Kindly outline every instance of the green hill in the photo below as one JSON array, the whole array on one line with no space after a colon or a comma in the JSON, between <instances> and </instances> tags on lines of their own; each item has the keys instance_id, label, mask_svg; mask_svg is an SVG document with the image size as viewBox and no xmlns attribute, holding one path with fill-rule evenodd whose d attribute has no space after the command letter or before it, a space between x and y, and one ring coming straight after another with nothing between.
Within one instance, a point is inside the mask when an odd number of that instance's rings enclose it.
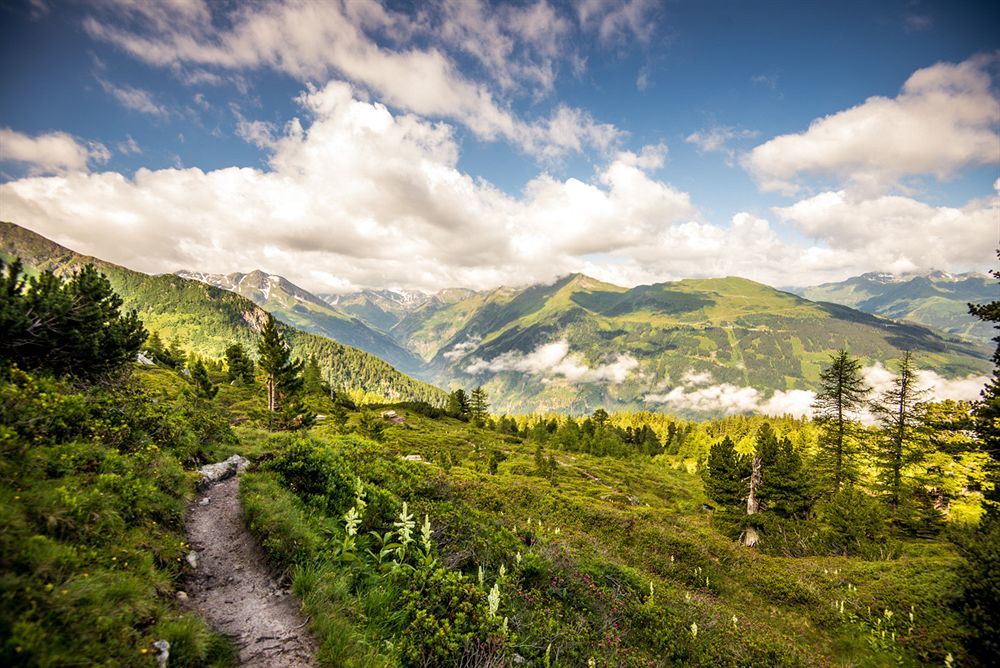
<instances>
[{"instance_id":1,"label":"green hill","mask_svg":"<svg viewBox=\"0 0 1000 668\"><path fill-rule=\"evenodd\" d=\"M988 341L996 334L989 325L969 315L967 303L983 303L998 298L996 283L985 274L971 273L956 275L939 272L898 277L882 273L868 273L842 281L797 289L796 293L813 300L829 301L888 318L907 321L927 326L955 336L982 342Z\"/></svg>"},{"instance_id":2,"label":"green hill","mask_svg":"<svg viewBox=\"0 0 1000 668\"><path fill-rule=\"evenodd\" d=\"M235 341L255 352L257 335L265 318L265 311L248 299L236 293L174 275L151 276L73 252L43 237L11 223L0 222L0 253L7 259L19 255L25 264L37 270L51 269L59 275L91 262L107 275L114 288L124 299L125 308L137 310L148 330L159 332L164 342L179 339L184 348L203 355L221 357L226 347ZM327 338L286 326L285 332L296 355L306 357L315 354L323 371L332 378L335 384L387 397L438 402L444 395L439 389L405 375L378 357Z\"/></svg>"},{"instance_id":3,"label":"green hill","mask_svg":"<svg viewBox=\"0 0 1000 668\"><path fill-rule=\"evenodd\" d=\"M564 410L587 412L600 405L639 408L646 406L645 397L680 386L683 376L700 373L708 385L724 383L766 391L815 390L821 368L833 351L845 345L867 363L889 361L909 349L917 353L920 366L951 377L987 371L989 351L982 345L949 340L923 326L895 322L831 303L818 303L741 278L687 280L625 289L575 273L550 285L476 293L456 303L410 313L392 329L399 341L430 360L429 377L443 384L453 380L465 386L484 383L500 410Z\"/></svg>"}]
</instances>

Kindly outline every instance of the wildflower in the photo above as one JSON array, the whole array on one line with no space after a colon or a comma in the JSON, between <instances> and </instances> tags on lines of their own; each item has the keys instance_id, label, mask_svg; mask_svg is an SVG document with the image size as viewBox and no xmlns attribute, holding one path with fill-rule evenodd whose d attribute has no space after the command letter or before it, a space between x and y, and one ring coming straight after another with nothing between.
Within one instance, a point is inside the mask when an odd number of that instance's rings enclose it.
<instances>
[{"instance_id":1,"label":"wildflower","mask_svg":"<svg viewBox=\"0 0 1000 668\"><path fill-rule=\"evenodd\" d=\"M428 516L426 513L421 530L421 544L425 552L429 553L432 545L431 539L432 535L432 531Z\"/></svg>"},{"instance_id":2,"label":"wildflower","mask_svg":"<svg viewBox=\"0 0 1000 668\"><path fill-rule=\"evenodd\" d=\"M503 579L506 575L506 568L504 564L501 564L499 568L498 577L499 579Z\"/></svg>"},{"instance_id":3,"label":"wildflower","mask_svg":"<svg viewBox=\"0 0 1000 668\"><path fill-rule=\"evenodd\" d=\"M839 612L842 616L844 613L844 600L841 600L839 604Z\"/></svg>"},{"instance_id":4,"label":"wildflower","mask_svg":"<svg viewBox=\"0 0 1000 668\"><path fill-rule=\"evenodd\" d=\"M691 598L690 592L685 592L685 601L690 604Z\"/></svg>"},{"instance_id":5,"label":"wildflower","mask_svg":"<svg viewBox=\"0 0 1000 668\"><path fill-rule=\"evenodd\" d=\"M357 533L357 529L361 521L361 517L356 506L350 508L348 512L344 516L345 526L348 536L355 536Z\"/></svg>"},{"instance_id":6,"label":"wildflower","mask_svg":"<svg viewBox=\"0 0 1000 668\"><path fill-rule=\"evenodd\" d=\"M399 518L393 525L397 529L400 545L399 552L401 559L405 551L406 547L413 542L412 532L415 527L415 522L412 514L408 513L408 505L404 500Z\"/></svg>"},{"instance_id":7,"label":"wildflower","mask_svg":"<svg viewBox=\"0 0 1000 668\"><path fill-rule=\"evenodd\" d=\"M487 599L489 610L491 617L496 615L499 606L500 596L498 585L495 582L489 593Z\"/></svg>"},{"instance_id":8,"label":"wildflower","mask_svg":"<svg viewBox=\"0 0 1000 668\"><path fill-rule=\"evenodd\" d=\"M508 618L504 617L502 625L502 632L505 634L509 633L508 632Z\"/></svg>"},{"instance_id":9,"label":"wildflower","mask_svg":"<svg viewBox=\"0 0 1000 668\"><path fill-rule=\"evenodd\" d=\"M888 609L885 609L884 614L885 617L887 621L890 620L893 615L892 611Z\"/></svg>"},{"instance_id":10,"label":"wildflower","mask_svg":"<svg viewBox=\"0 0 1000 668\"><path fill-rule=\"evenodd\" d=\"M698 629L696 622L692 622L692 623L690 628L693 639L697 637Z\"/></svg>"},{"instance_id":11,"label":"wildflower","mask_svg":"<svg viewBox=\"0 0 1000 668\"><path fill-rule=\"evenodd\" d=\"M732 617L732 621L734 628L736 628L738 624L738 619L736 615L734 614Z\"/></svg>"},{"instance_id":12,"label":"wildflower","mask_svg":"<svg viewBox=\"0 0 1000 668\"><path fill-rule=\"evenodd\" d=\"M482 567L481 564L478 568L478 582L480 586L483 586L484 582L484 572Z\"/></svg>"},{"instance_id":13,"label":"wildflower","mask_svg":"<svg viewBox=\"0 0 1000 668\"><path fill-rule=\"evenodd\" d=\"M649 598L652 599L654 594L654 588L653 583L654 582L650 581L649 586Z\"/></svg>"},{"instance_id":14,"label":"wildflower","mask_svg":"<svg viewBox=\"0 0 1000 668\"><path fill-rule=\"evenodd\" d=\"M515 560L518 565L520 565L522 560L522 555L520 551L518 551L515 556Z\"/></svg>"},{"instance_id":15,"label":"wildflower","mask_svg":"<svg viewBox=\"0 0 1000 668\"><path fill-rule=\"evenodd\" d=\"M953 655L949 652L945 658L945 664L946 668L954 668L954 659Z\"/></svg>"},{"instance_id":16,"label":"wildflower","mask_svg":"<svg viewBox=\"0 0 1000 668\"><path fill-rule=\"evenodd\" d=\"M358 507L359 513L363 513L364 510L367 504L365 500L366 494L363 484L359 476L355 478L355 506Z\"/></svg>"},{"instance_id":17,"label":"wildflower","mask_svg":"<svg viewBox=\"0 0 1000 668\"><path fill-rule=\"evenodd\" d=\"M594 658L590 657L588 660L588 668L596 668L596 662Z\"/></svg>"}]
</instances>

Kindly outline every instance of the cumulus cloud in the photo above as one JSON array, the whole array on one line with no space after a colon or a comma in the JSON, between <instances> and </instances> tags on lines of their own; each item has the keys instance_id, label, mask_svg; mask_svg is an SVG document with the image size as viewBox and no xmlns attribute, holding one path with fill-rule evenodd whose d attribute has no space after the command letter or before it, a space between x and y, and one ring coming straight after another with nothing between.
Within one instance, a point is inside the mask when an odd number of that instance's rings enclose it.
<instances>
[{"instance_id":1,"label":"cumulus cloud","mask_svg":"<svg viewBox=\"0 0 1000 668\"><path fill-rule=\"evenodd\" d=\"M0 146L4 147L0 155L0 161L19 163L27 166L32 174L53 173L62 173L87 170L89 164L106 162L110 157L110 152L103 144L96 142L83 143L65 132L54 132L31 136L6 128L0 128Z\"/></svg>"},{"instance_id":2,"label":"cumulus cloud","mask_svg":"<svg viewBox=\"0 0 1000 668\"><path fill-rule=\"evenodd\" d=\"M728 126L715 126L710 128L697 131L688 136L684 141L696 145L701 152L724 152L732 154L733 150L729 145L735 140L755 138L759 135L758 131Z\"/></svg>"},{"instance_id":3,"label":"cumulus cloud","mask_svg":"<svg viewBox=\"0 0 1000 668\"><path fill-rule=\"evenodd\" d=\"M143 271L165 272L187 267L220 274L257 268L281 275L317 293L393 285L429 290L458 286L485 288L545 281L577 271L625 286L685 277L739 275L782 286L792 274L806 284L841 278L877 267L891 268L898 255L944 267L935 255L911 252L928 220L918 205L899 214L899 226L871 224L857 234L883 233L885 242L841 240L832 232L836 215L803 231L822 240L812 245L788 241L768 220L746 213L736 214L726 226L705 222L688 194L650 174L666 161L666 146L658 144L610 155L591 180L557 179L544 173L531 180L517 197L459 170L459 145L452 125L393 113L341 82L308 89L299 97L304 119L294 118L282 129L245 120L244 137L267 147L268 168L138 170L132 178L114 173L25 178L0 185L0 218L16 222L78 250ZM108 156L63 135L55 144L71 151L28 151L24 140L13 144L12 156L28 156L57 173L79 170ZM997 204L992 200L971 204L952 218L952 238L935 249L953 259L981 244L981 266L989 265L991 243L980 243L981 230L966 240L955 236L981 229L983 223L965 224L966 215L978 221ZM784 223L805 226L808 210L791 208L777 212ZM944 237L946 224L931 226Z\"/></svg>"},{"instance_id":4,"label":"cumulus cloud","mask_svg":"<svg viewBox=\"0 0 1000 668\"><path fill-rule=\"evenodd\" d=\"M465 371L473 376L486 373L493 374L512 371L541 377L545 380L561 377L572 383L600 383L621 384L638 366L638 361L630 355L622 354L595 366L590 366L579 353L571 353L567 340L562 340L541 345L529 353L522 353L518 351L509 351L490 360L476 359L466 366Z\"/></svg>"},{"instance_id":5,"label":"cumulus cloud","mask_svg":"<svg viewBox=\"0 0 1000 668\"><path fill-rule=\"evenodd\" d=\"M1000 218L1000 191L992 197L973 200L963 207L932 206L907 197L887 195L867 199L854 197L850 192L842 190L835 192L825 192L788 206L775 208L774 212L781 221L793 224L808 237L821 240L831 247L856 254L864 259L868 266L899 273L941 267L974 269L987 266L1000 238L997 222Z\"/></svg>"},{"instance_id":6,"label":"cumulus cloud","mask_svg":"<svg viewBox=\"0 0 1000 668\"><path fill-rule=\"evenodd\" d=\"M442 354L444 358L450 360L455 360L464 356L476 348L481 340L481 337L471 337L455 345Z\"/></svg>"},{"instance_id":7,"label":"cumulus cloud","mask_svg":"<svg viewBox=\"0 0 1000 668\"><path fill-rule=\"evenodd\" d=\"M307 3L291 0L241 7L215 15L208 4L200 0L181 3L136 3L129 0L112 0L113 12L87 17L83 27L92 37L111 43L142 61L179 71L183 79L201 72L201 80L213 75L206 68L230 71L263 68L281 71L306 82L338 74L376 92L385 103L422 116L457 120L483 140L505 139L525 151L545 158L589 147L604 149L622 133L609 125L598 123L583 111L558 106L550 116L528 121L517 116L489 85L465 77L447 50L452 49L473 56L504 91L523 84L537 95L552 90L556 58L562 54L569 25L547 2L508 8L499 16L485 10L479 1L444 1L425 6L416 16L397 12L372 2L339 1ZM416 48L419 38L429 39L434 45ZM625 15L634 16L637 10L622 9Z\"/></svg>"},{"instance_id":8,"label":"cumulus cloud","mask_svg":"<svg viewBox=\"0 0 1000 668\"><path fill-rule=\"evenodd\" d=\"M1000 101L991 82L990 69L997 61L996 56L980 56L958 64L939 63L912 73L895 98L875 96L852 108L815 120L805 132L778 136L754 148L744 159L744 164L764 190L794 193L800 189L803 176L833 178L861 192L879 193L898 184L903 177L918 175L932 175L939 179L947 179L966 166L1000 163L997 109Z\"/></svg>"}]
</instances>

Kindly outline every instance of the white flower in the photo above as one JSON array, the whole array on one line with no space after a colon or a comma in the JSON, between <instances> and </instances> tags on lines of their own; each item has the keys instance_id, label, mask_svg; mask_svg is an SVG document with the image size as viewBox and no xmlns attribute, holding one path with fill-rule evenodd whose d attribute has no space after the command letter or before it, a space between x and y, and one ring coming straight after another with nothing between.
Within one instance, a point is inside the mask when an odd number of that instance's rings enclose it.
<instances>
[{"instance_id":1,"label":"white flower","mask_svg":"<svg viewBox=\"0 0 1000 668\"><path fill-rule=\"evenodd\" d=\"M490 616L495 616L498 610L500 599L500 595L498 586L495 582L489 593L487 598L489 609Z\"/></svg>"},{"instance_id":2,"label":"white flower","mask_svg":"<svg viewBox=\"0 0 1000 668\"><path fill-rule=\"evenodd\" d=\"M690 628L693 639L697 637L698 629L696 622L692 622L692 623Z\"/></svg>"},{"instance_id":3,"label":"white flower","mask_svg":"<svg viewBox=\"0 0 1000 668\"><path fill-rule=\"evenodd\" d=\"M346 530L348 535L354 537L357 533L357 529L361 521L361 516L356 507L352 507L344 516Z\"/></svg>"},{"instance_id":4,"label":"white flower","mask_svg":"<svg viewBox=\"0 0 1000 668\"><path fill-rule=\"evenodd\" d=\"M429 553L432 545L431 539L432 531L428 516L426 513L421 530L421 544L426 552Z\"/></svg>"}]
</instances>

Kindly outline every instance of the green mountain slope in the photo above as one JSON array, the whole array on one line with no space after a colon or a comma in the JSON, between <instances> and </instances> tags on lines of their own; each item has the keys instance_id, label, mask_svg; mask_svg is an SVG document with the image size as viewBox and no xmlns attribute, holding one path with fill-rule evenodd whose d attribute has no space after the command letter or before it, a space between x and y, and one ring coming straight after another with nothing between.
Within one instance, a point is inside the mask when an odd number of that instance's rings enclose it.
<instances>
[{"instance_id":1,"label":"green mountain slope","mask_svg":"<svg viewBox=\"0 0 1000 668\"><path fill-rule=\"evenodd\" d=\"M249 273L209 274L187 271L177 272L178 276L203 282L213 286L235 292L249 299L279 319L303 331L321 335L380 357L402 371L409 373L416 372L421 366L421 361L386 334L370 327L358 318L348 314L280 276L270 275L258 270Z\"/></svg>"},{"instance_id":2,"label":"green mountain slope","mask_svg":"<svg viewBox=\"0 0 1000 668\"><path fill-rule=\"evenodd\" d=\"M108 276L114 288L124 299L125 309L136 309L149 330L158 332L166 342L178 337L184 347L199 354L221 357L226 346L237 341L255 352L257 335L265 319L265 311L248 299L235 293L174 275L151 276L97 259L80 255L43 237L11 223L0 222L0 253L7 259L17 255L28 265L38 270L51 269L60 275L91 262ZM330 374L335 384L386 396L437 402L444 394L437 388L409 377L374 355L320 336L286 326L285 332L296 355L304 357L315 354L325 374Z\"/></svg>"},{"instance_id":3,"label":"green mountain slope","mask_svg":"<svg viewBox=\"0 0 1000 668\"><path fill-rule=\"evenodd\" d=\"M729 385L766 391L815 390L821 368L831 352L845 345L868 363L893 359L909 348L918 355L920 366L950 376L985 372L989 367L986 347L948 340L924 327L893 322L835 304L815 302L741 278L690 280L624 289L576 273L550 285L539 285L521 290L502 289L474 295L436 311L417 322L418 311L403 319L393 330L401 342L415 349L437 340L437 348L421 350L431 361L431 375L440 382L456 381L466 387L483 382L500 410L559 410L588 411L602 405L643 407L649 398L683 386L686 378L699 373L703 386Z\"/></svg>"},{"instance_id":4,"label":"green mountain slope","mask_svg":"<svg viewBox=\"0 0 1000 668\"><path fill-rule=\"evenodd\" d=\"M882 273L868 273L839 282L830 283L793 290L798 294L812 300L827 301L845 305L869 313L897 320L905 320L934 328L952 335L984 342L989 341L995 334L990 326L968 314L967 303L984 303L998 298L996 282L984 274L970 273L953 275L942 272L930 272L925 274L898 277Z\"/></svg>"}]
</instances>

